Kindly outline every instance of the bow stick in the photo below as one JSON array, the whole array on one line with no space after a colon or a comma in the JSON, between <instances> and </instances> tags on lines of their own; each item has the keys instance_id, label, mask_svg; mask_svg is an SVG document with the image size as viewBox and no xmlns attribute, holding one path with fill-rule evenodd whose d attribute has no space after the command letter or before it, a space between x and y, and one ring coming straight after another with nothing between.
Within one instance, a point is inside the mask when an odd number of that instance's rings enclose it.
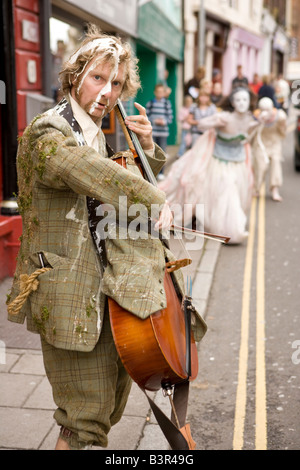
<instances>
[{"instance_id":1,"label":"bow stick","mask_svg":"<svg viewBox=\"0 0 300 470\"><path fill-rule=\"evenodd\" d=\"M172 224L170 228L170 230L178 230L184 233L184 232L193 234L204 238L209 239L223 243L227 244L229 242L230 238L230 237L214 234L206 232L201 232L194 229L189 229L185 227L182 227Z\"/></svg>"}]
</instances>

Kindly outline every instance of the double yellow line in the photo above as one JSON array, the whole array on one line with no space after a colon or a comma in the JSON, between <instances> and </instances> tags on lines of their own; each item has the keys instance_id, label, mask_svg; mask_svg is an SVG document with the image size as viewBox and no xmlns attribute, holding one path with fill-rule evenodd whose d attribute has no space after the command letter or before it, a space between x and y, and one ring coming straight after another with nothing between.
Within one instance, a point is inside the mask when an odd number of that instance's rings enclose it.
<instances>
[{"instance_id":1,"label":"double yellow line","mask_svg":"<svg viewBox=\"0 0 300 470\"><path fill-rule=\"evenodd\" d=\"M251 208L249 222L249 236L247 246L244 274L241 322L241 336L239 358L239 365L238 380L236 400L233 445L233 450L242 450L244 445L244 431L246 414L247 396L247 384L249 345L250 312L252 272L254 253L256 226L256 220L258 220L257 235L257 261L256 284L256 402L255 425L255 446L256 450L267 450L267 444L266 380L265 349L265 186L264 184L259 199L259 203L257 203L257 198L253 198Z\"/></svg>"}]
</instances>

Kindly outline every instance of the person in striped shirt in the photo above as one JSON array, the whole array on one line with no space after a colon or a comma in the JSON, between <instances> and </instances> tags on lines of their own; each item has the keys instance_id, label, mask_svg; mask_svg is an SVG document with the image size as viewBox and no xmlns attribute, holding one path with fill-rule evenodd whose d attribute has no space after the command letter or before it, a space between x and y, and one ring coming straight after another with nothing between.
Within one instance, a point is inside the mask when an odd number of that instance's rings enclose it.
<instances>
[{"instance_id":1,"label":"person in striped shirt","mask_svg":"<svg viewBox=\"0 0 300 470\"><path fill-rule=\"evenodd\" d=\"M166 152L167 145L167 141L169 134L169 126L173 120L173 113L171 103L165 96L166 94L164 85L159 83L155 86L154 90L154 94L155 98L149 101L146 105L146 112L149 119L152 125L152 134L154 142L156 143Z\"/></svg>"}]
</instances>

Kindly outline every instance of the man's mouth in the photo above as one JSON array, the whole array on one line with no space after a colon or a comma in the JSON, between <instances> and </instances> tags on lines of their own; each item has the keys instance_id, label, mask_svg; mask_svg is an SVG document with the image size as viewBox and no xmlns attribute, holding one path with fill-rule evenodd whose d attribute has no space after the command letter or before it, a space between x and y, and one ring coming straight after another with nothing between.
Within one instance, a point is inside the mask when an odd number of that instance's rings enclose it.
<instances>
[{"instance_id":1,"label":"man's mouth","mask_svg":"<svg viewBox=\"0 0 300 470\"><path fill-rule=\"evenodd\" d=\"M102 109L104 109L108 106L107 103L96 102L94 103L95 107L95 108Z\"/></svg>"}]
</instances>

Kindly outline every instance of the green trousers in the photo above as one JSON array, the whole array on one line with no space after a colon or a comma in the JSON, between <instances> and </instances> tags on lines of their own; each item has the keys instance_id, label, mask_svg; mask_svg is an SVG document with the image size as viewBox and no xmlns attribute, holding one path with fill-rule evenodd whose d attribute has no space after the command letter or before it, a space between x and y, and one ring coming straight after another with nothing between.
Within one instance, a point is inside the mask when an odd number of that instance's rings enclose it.
<instances>
[{"instance_id":1,"label":"green trousers","mask_svg":"<svg viewBox=\"0 0 300 470\"><path fill-rule=\"evenodd\" d=\"M59 425L65 427L72 432L71 436L63 439L67 440L72 449L80 449L88 445L107 447L108 441L107 436L112 426L121 420L131 387L131 379L125 370L118 355L112 336L108 312L104 317L104 322L99 341L93 351L85 352L69 351L55 348L42 340L42 348L45 368L47 376L52 387L53 396L57 409L53 415Z\"/></svg>"}]
</instances>

